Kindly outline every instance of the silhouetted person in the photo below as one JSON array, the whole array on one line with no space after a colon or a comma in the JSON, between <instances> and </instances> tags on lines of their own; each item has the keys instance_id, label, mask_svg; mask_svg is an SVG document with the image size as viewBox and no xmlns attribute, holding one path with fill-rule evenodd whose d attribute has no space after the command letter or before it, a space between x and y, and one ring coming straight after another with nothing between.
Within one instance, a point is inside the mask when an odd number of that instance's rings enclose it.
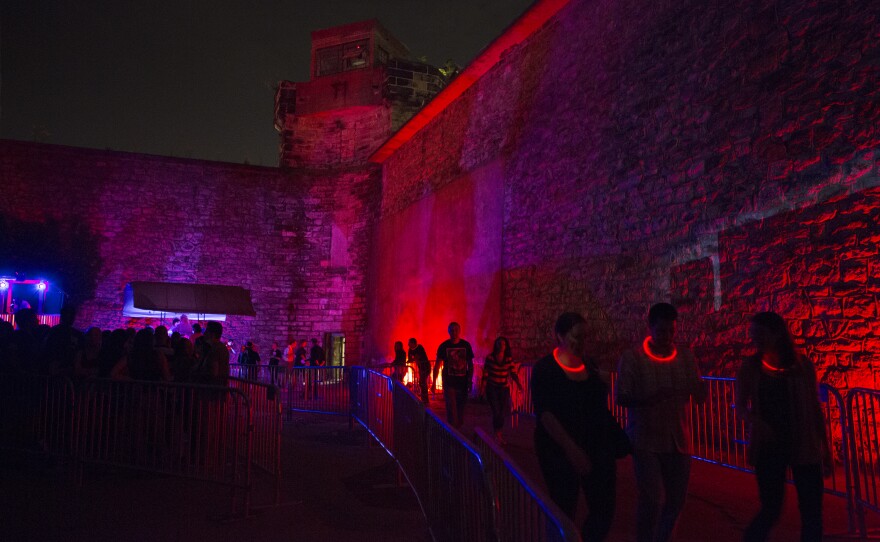
<instances>
[{"instance_id":1,"label":"silhouetted person","mask_svg":"<svg viewBox=\"0 0 880 542\"><path fill-rule=\"evenodd\" d=\"M426 352L423 346L419 344L415 338L410 338L408 342L408 361L416 367L418 372L419 387L421 399L424 404L428 404L429 400L428 391L428 383L431 371L431 366Z\"/></svg>"},{"instance_id":2,"label":"silhouetted person","mask_svg":"<svg viewBox=\"0 0 880 542\"><path fill-rule=\"evenodd\" d=\"M73 327L77 311L71 306L67 305L60 310L60 323L52 328L46 337L43 352L42 366L48 368L48 373L54 375L73 376L75 359L81 341L82 333Z\"/></svg>"},{"instance_id":3,"label":"silhouetted person","mask_svg":"<svg viewBox=\"0 0 880 542\"><path fill-rule=\"evenodd\" d=\"M750 439L747 451L747 460L755 469L761 508L744 533L744 542L757 542L766 540L781 514L785 489L786 470L790 467L796 488L801 519L801 542L819 542L822 538L823 460L830 466L830 455L821 408L818 400L816 372L812 362L796 350L787 325L781 316L772 312L761 312L751 319L750 338L757 351L743 362L736 379L736 403L750 428Z\"/></svg>"},{"instance_id":4,"label":"silhouetted person","mask_svg":"<svg viewBox=\"0 0 880 542\"><path fill-rule=\"evenodd\" d=\"M320 346L317 337L310 340L312 345L309 352L309 365L312 367L321 367L325 365L325 356L323 348Z\"/></svg>"},{"instance_id":5,"label":"silhouetted person","mask_svg":"<svg viewBox=\"0 0 880 542\"><path fill-rule=\"evenodd\" d=\"M627 430L634 448L633 460L638 490L637 525L637 542L666 542L670 539L686 500L690 469L691 438L688 414L690 397L702 403L706 396L706 388L701 378L693 353L689 349L675 345L674 339L677 315L676 309L668 303L658 303L649 308L648 319L649 335L642 344L623 353L618 365L617 402L628 409Z\"/></svg>"},{"instance_id":6,"label":"silhouetted person","mask_svg":"<svg viewBox=\"0 0 880 542\"><path fill-rule=\"evenodd\" d=\"M465 407L472 385L473 363L474 354L470 343L461 338L461 326L456 322L451 322L448 327L449 339L445 341L438 347L437 356L437 363L442 365L442 373L444 398L446 406L447 420L454 428L459 429L463 424Z\"/></svg>"},{"instance_id":7,"label":"silhouetted person","mask_svg":"<svg viewBox=\"0 0 880 542\"><path fill-rule=\"evenodd\" d=\"M394 344L394 358L391 364L392 366L392 378L403 383L406 372L406 353L403 347L403 343L397 340Z\"/></svg>"},{"instance_id":8,"label":"silhouetted person","mask_svg":"<svg viewBox=\"0 0 880 542\"><path fill-rule=\"evenodd\" d=\"M574 521L579 493L583 491L590 513L580 529L584 542L604 541L610 529L615 509L616 491L616 458L629 453L629 444L607 406L608 388L599 376L595 363L585 359L585 319L578 313L564 313L557 319L554 329L557 345L553 352L538 361L534 367L531 385L534 410L537 422L534 437L536 453L551 499Z\"/></svg>"}]
</instances>

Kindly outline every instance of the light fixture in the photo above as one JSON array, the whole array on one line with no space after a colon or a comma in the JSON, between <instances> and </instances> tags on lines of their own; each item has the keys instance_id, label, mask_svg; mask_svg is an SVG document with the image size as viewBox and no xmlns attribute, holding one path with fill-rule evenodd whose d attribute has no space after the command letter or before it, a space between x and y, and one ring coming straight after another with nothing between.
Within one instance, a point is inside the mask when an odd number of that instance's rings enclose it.
<instances>
[{"instance_id":1,"label":"light fixture","mask_svg":"<svg viewBox=\"0 0 880 542\"><path fill-rule=\"evenodd\" d=\"M37 285L37 290L42 291L46 290L47 286L45 282L44 281L40 281Z\"/></svg>"},{"instance_id":2,"label":"light fixture","mask_svg":"<svg viewBox=\"0 0 880 542\"><path fill-rule=\"evenodd\" d=\"M9 287L9 282L4 279L5 280L0 280L0 290L7 290Z\"/></svg>"}]
</instances>

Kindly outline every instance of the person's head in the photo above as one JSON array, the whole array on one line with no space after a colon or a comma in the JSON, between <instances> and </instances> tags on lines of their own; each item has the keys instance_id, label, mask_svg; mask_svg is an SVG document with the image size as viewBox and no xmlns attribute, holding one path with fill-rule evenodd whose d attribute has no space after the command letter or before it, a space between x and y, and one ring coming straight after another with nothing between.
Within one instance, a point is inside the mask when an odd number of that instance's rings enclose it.
<instances>
[{"instance_id":1,"label":"person's head","mask_svg":"<svg viewBox=\"0 0 880 542\"><path fill-rule=\"evenodd\" d=\"M655 346L664 347L672 346L675 334L676 322L678 315L677 311L674 306L668 303L657 303L650 308L648 314L648 321L649 329L652 341Z\"/></svg>"},{"instance_id":2,"label":"person's head","mask_svg":"<svg viewBox=\"0 0 880 542\"><path fill-rule=\"evenodd\" d=\"M100 349L102 345L103 337L101 329L97 327L90 327L86 332L84 338L84 342L85 346L91 348Z\"/></svg>"},{"instance_id":3,"label":"person's head","mask_svg":"<svg viewBox=\"0 0 880 542\"><path fill-rule=\"evenodd\" d=\"M60 322L62 325L71 326L74 324L76 316L76 310L74 306L69 304L65 304L60 311Z\"/></svg>"},{"instance_id":4,"label":"person's head","mask_svg":"<svg viewBox=\"0 0 880 542\"><path fill-rule=\"evenodd\" d=\"M136 332L133 343L132 350L133 353L140 353L151 352L153 348L154 333L151 327L146 327Z\"/></svg>"},{"instance_id":5,"label":"person's head","mask_svg":"<svg viewBox=\"0 0 880 542\"><path fill-rule=\"evenodd\" d=\"M300 346L304 348L308 346L308 341L305 339L303 339L300 344L302 345Z\"/></svg>"},{"instance_id":6,"label":"person's head","mask_svg":"<svg viewBox=\"0 0 880 542\"><path fill-rule=\"evenodd\" d=\"M222 335L222 325L217 321L209 321L206 326L205 336L214 339L219 340Z\"/></svg>"},{"instance_id":7,"label":"person's head","mask_svg":"<svg viewBox=\"0 0 880 542\"><path fill-rule=\"evenodd\" d=\"M414 349L417 347L418 343L416 339L414 338L410 338L408 341L408 345L409 349Z\"/></svg>"},{"instance_id":8,"label":"person's head","mask_svg":"<svg viewBox=\"0 0 880 542\"><path fill-rule=\"evenodd\" d=\"M180 319L176 317L175 316L172 320L172 326L176 326L180 321Z\"/></svg>"},{"instance_id":9,"label":"person's head","mask_svg":"<svg viewBox=\"0 0 880 542\"><path fill-rule=\"evenodd\" d=\"M508 338L500 336L495 339L492 352L496 359L501 359L508 358L512 357L510 349Z\"/></svg>"},{"instance_id":10,"label":"person's head","mask_svg":"<svg viewBox=\"0 0 880 542\"><path fill-rule=\"evenodd\" d=\"M19 330L33 332L39 324L39 319L37 314L33 309L27 308L21 308L15 314L15 327Z\"/></svg>"},{"instance_id":11,"label":"person's head","mask_svg":"<svg viewBox=\"0 0 880 542\"><path fill-rule=\"evenodd\" d=\"M769 352L775 352L779 357L781 365L788 368L795 362L795 352L794 343L785 320L777 313L768 311L755 314L750 320L750 336L752 343L760 353Z\"/></svg>"},{"instance_id":12,"label":"person's head","mask_svg":"<svg viewBox=\"0 0 880 542\"><path fill-rule=\"evenodd\" d=\"M554 327L554 332L558 346L567 350L579 356L583 356L585 352L586 342L586 334L585 319L579 313L571 312L566 312L559 316Z\"/></svg>"},{"instance_id":13,"label":"person's head","mask_svg":"<svg viewBox=\"0 0 880 542\"><path fill-rule=\"evenodd\" d=\"M249 351L252 351L253 349L253 342L251 341L247 341L244 346L245 349Z\"/></svg>"},{"instance_id":14,"label":"person's head","mask_svg":"<svg viewBox=\"0 0 880 542\"><path fill-rule=\"evenodd\" d=\"M194 334L197 333L202 333L202 328L200 324L198 323L196 323L192 325L192 329Z\"/></svg>"},{"instance_id":15,"label":"person's head","mask_svg":"<svg viewBox=\"0 0 880 542\"><path fill-rule=\"evenodd\" d=\"M183 324L187 324L188 322L188 316L185 314L181 314L180 317L180 323Z\"/></svg>"},{"instance_id":16,"label":"person's head","mask_svg":"<svg viewBox=\"0 0 880 542\"><path fill-rule=\"evenodd\" d=\"M459 323L455 322L451 322L448 326L448 333L451 339L455 341L459 339L461 335L461 327Z\"/></svg>"},{"instance_id":17,"label":"person's head","mask_svg":"<svg viewBox=\"0 0 880 542\"><path fill-rule=\"evenodd\" d=\"M154 340L156 346L164 346L168 344L169 335L168 334L168 329L164 325L156 326Z\"/></svg>"},{"instance_id":18,"label":"person's head","mask_svg":"<svg viewBox=\"0 0 880 542\"><path fill-rule=\"evenodd\" d=\"M319 341L318 340L317 338L312 338L311 340L312 346L318 346Z\"/></svg>"},{"instance_id":19,"label":"person's head","mask_svg":"<svg viewBox=\"0 0 880 542\"><path fill-rule=\"evenodd\" d=\"M403 347L403 343L400 341L396 341L394 344L394 350L397 354L397 352L402 352L404 351Z\"/></svg>"},{"instance_id":20,"label":"person's head","mask_svg":"<svg viewBox=\"0 0 880 542\"><path fill-rule=\"evenodd\" d=\"M192 342L187 338L181 337L179 341L175 344L175 355L179 357L192 357L194 352L194 346Z\"/></svg>"}]
</instances>

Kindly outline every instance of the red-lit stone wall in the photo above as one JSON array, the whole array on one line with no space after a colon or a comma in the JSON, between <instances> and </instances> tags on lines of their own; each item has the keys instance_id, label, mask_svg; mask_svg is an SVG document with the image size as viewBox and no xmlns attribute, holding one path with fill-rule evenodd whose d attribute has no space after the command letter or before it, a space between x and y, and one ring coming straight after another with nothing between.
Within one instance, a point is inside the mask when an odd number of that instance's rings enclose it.
<instances>
[{"instance_id":1,"label":"red-lit stone wall","mask_svg":"<svg viewBox=\"0 0 880 542\"><path fill-rule=\"evenodd\" d=\"M681 339L696 346L707 370L729 374L744 351L746 317L758 310L776 309L792 320L796 336L818 363L823 379L840 385L876 385L880 340L876 323L878 266L873 263L878 249L877 200L880 105L880 4L869 2L740 2L572 0L551 22L511 52L492 70L384 163L382 218L401 212L489 163L499 167L503 177L502 284L500 333L508 335L523 359L533 359L550 348L552 322L562 310L579 310L588 317L593 351L606 367L644 334L647 306L670 299L682 305ZM378 281L377 297L397 286Z\"/></svg>"},{"instance_id":2,"label":"red-lit stone wall","mask_svg":"<svg viewBox=\"0 0 880 542\"><path fill-rule=\"evenodd\" d=\"M226 336L240 342L253 339L264 350L290 339L320 338L323 332L345 332L348 360L360 360L364 313L364 279L379 184L376 169L364 168L327 173L287 172L278 169L7 141L0 141L0 184L3 188L0 215L23 222L81 224L96 242L99 267L95 296L83 304L76 325L108 328L145 322L126 319L121 315L123 287L130 281L193 282L238 285L250 289L257 317L228 316Z\"/></svg>"}]
</instances>

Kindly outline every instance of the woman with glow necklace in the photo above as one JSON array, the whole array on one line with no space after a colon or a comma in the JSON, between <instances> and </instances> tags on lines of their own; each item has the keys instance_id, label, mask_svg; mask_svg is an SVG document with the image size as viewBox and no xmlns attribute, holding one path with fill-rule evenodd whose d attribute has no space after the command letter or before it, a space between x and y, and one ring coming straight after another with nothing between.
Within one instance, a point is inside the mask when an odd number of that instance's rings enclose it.
<instances>
[{"instance_id":1,"label":"woman with glow necklace","mask_svg":"<svg viewBox=\"0 0 880 542\"><path fill-rule=\"evenodd\" d=\"M627 432L633 444L633 462L638 490L637 521L637 542L665 542L671 539L678 519L686 499L690 468L690 428L688 418L688 405L691 397L702 403L707 393L692 352L687 348L676 346L674 341L677 310L669 303L658 303L651 307L648 314L648 336L638 346L623 353L618 365L617 403L628 409Z\"/></svg>"},{"instance_id":2,"label":"woman with glow necklace","mask_svg":"<svg viewBox=\"0 0 880 542\"><path fill-rule=\"evenodd\" d=\"M817 381L814 367L810 360L796 351L786 323L780 315L772 312L761 312L751 319L750 336L757 353L744 361L738 373L736 385L736 403L750 427L750 439L746 458L755 469L761 508L744 533L745 542L762 541L767 539L782 510L786 469L790 466L796 488L801 518L801 542L819 542L822 537L823 462L830 466L830 453L817 392Z\"/></svg>"},{"instance_id":3,"label":"woman with glow necklace","mask_svg":"<svg viewBox=\"0 0 880 542\"><path fill-rule=\"evenodd\" d=\"M584 317L576 313L564 313L559 317L554 328L557 345L553 352L536 363L531 381L532 395L537 424L534 437L536 454L551 498L574 521L579 493L583 491L589 510L588 518L580 528L584 542L603 541L610 530L615 508L616 465L615 460L629 452L629 443L607 406L608 387L599 377L595 364L584 356L586 334Z\"/></svg>"}]
</instances>

